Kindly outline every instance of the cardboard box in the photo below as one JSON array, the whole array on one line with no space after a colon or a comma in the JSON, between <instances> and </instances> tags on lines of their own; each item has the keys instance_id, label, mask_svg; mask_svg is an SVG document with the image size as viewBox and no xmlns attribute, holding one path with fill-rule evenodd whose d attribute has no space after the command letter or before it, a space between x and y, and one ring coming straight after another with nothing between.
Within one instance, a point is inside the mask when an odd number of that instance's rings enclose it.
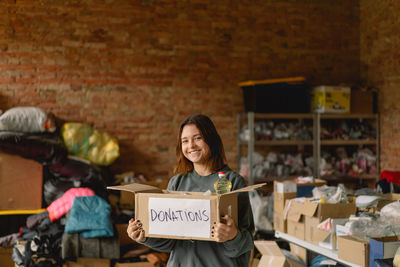
<instances>
[{"instance_id":1,"label":"cardboard box","mask_svg":"<svg viewBox=\"0 0 400 267\"><path fill-rule=\"evenodd\" d=\"M333 228L329 231L324 231L317 228L317 227L319 223L318 222L314 229L311 225L307 225L307 216L306 218L306 241L307 239L307 231L311 232L310 233L310 242L315 243L320 246L323 247L333 250L336 250L337 246L337 227L345 224L350 219L346 218L342 219L338 218L334 219L329 219ZM344 234L339 234L339 236L342 235L346 235Z\"/></svg>"},{"instance_id":2,"label":"cardboard box","mask_svg":"<svg viewBox=\"0 0 400 267\"><path fill-rule=\"evenodd\" d=\"M364 114L370 114L377 113L377 92L375 91L359 90L351 90L351 113Z\"/></svg>"},{"instance_id":3,"label":"cardboard box","mask_svg":"<svg viewBox=\"0 0 400 267\"><path fill-rule=\"evenodd\" d=\"M314 244L325 247L331 249L336 249L337 245L336 246L337 227L345 224L349 219L347 218L332 218L330 219L332 226L331 231L326 231L318 229L318 225L322 222L316 217L305 216L305 240ZM345 234L340 234L343 235Z\"/></svg>"},{"instance_id":4,"label":"cardboard box","mask_svg":"<svg viewBox=\"0 0 400 267\"><path fill-rule=\"evenodd\" d=\"M134 194L133 194L130 192L125 191L121 191L120 193L120 197L119 202L120 207L127 209L133 209L135 208L135 204L134 200L135 200ZM149 185L157 187L161 189L163 189L167 188L168 182L168 180L162 180L160 181L151 181L141 182L141 184ZM130 184L125 182L124 182L120 184L123 185Z\"/></svg>"},{"instance_id":5,"label":"cardboard box","mask_svg":"<svg viewBox=\"0 0 400 267\"><path fill-rule=\"evenodd\" d=\"M42 165L34 161L15 155L7 154L0 151L0 210L33 210L42 208L43 169Z\"/></svg>"},{"instance_id":6,"label":"cardboard box","mask_svg":"<svg viewBox=\"0 0 400 267\"><path fill-rule=\"evenodd\" d=\"M356 212L356 208L355 203L339 203L335 204L329 203L303 202L305 203L296 202L293 198L285 208L285 214L287 214L287 233L295 236L299 238L305 240L306 234L305 217L313 217L316 219L309 219L314 225L328 218L347 218Z\"/></svg>"},{"instance_id":7,"label":"cardboard box","mask_svg":"<svg viewBox=\"0 0 400 267\"><path fill-rule=\"evenodd\" d=\"M246 187L224 194L211 193L210 195L205 195L204 192L190 192L162 190L156 187L137 183L118 186L109 186L107 189L128 191L135 194L135 218L143 223L146 237L153 237L179 239L200 240L205 240L214 241L215 239L211 233L213 224L220 221L221 216L230 215L237 225L237 193L251 191L264 186L265 184L259 184Z\"/></svg>"},{"instance_id":8,"label":"cardboard box","mask_svg":"<svg viewBox=\"0 0 400 267\"><path fill-rule=\"evenodd\" d=\"M278 181L275 180L274 183L274 192L279 193L296 193L297 191L297 184L293 181L292 180Z\"/></svg>"},{"instance_id":9,"label":"cardboard box","mask_svg":"<svg viewBox=\"0 0 400 267\"><path fill-rule=\"evenodd\" d=\"M327 239L327 237L332 233L324 231L323 231L317 228L317 227L320 222L318 218L317 217L305 216L305 241L307 241L316 245L319 245L319 243Z\"/></svg>"},{"instance_id":10,"label":"cardboard box","mask_svg":"<svg viewBox=\"0 0 400 267\"><path fill-rule=\"evenodd\" d=\"M77 258L76 262L74 261L66 261L63 265L63 267L110 267L110 261L109 259L91 258Z\"/></svg>"},{"instance_id":11,"label":"cardboard box","mask_svg":"<svg viewBox=\"0 0 400 267\"><path fill-rule=\"evenodd\" d=\"M351 92L350 87L344 86L318 86L313 88L312 99L313 99L312 103L312 107L313 111L323 113L350 113L350 104Z\"/></svg>"},{"instance_id":12,"label":"cardboard box","mask_svg":"<svg viewBox=\"0 0 400 267\"><path fill-rule=\"evenodd\" d=\"M314 194L312 194L312 190L316 187L319 187L327 184L327 181L325 180L315 178L313 183L301 183L297 182L297 192L296 197L310 197Z\"/></svg>"},{"instance_id":13,"label":"cardboard box","mask_svg":"<svg viewBox=\"0 0 400 267\"><path fill-rule=\"evenodd\" d=\"M274 212L280 212L282 215L285 209L285 205L286 201L292 199L296 197L296 192L292 193L278 193L274 192Z\"/></svg>"},{"instance_id":14,"label":"cardboard box","mask_svg":"<svg viewBox=\"0 0 400 267\"><path fill-rule=\"evenodd\" d=\"M337 238L338 252L338 258L361 266L365 266L365 267L369 266L369 242L366 240L358 238L354 236L340 236Z\"/></svg>"},{"instance_id":15,"label":"cardboard box","mask_svg":"<svg viewBox=\"0 0 400 267\"><path fill-rule=\"evenodd\" d=\"M400 245L400 237L392 236L391 237L375 238L370 238L369 243L369 257L370 267L375 267L378 265L373 261L376 259L382 259L393 258L397 250Z\"/></svg>"},{"instance_id":16,"label":"cardboard box","mask_svg":"<svg viewBox=\"0 0 400 267\"><path fill-rule=\"evenodd\" d=\"M291 259L285 257L285 256L275 241L254 241L255 246L262 255L262 256L257 266L260 267L268 266L279 267L297 267L304 266L299 263L296 262Z\"/></svg>"},{"instance_id":17,"label":"cardboard box","mask_svg":"<svg viewBox=\"0 0 400 267\"><path fill-rule=\"evenodd\" d=\"M274 230L279 231L285 233L287 232L287 220L285 220L284 215L285 214L275 211L274 210L273 219L273 224Z\"/></svg>"},{"instance_id":18,"label":"cardboard box","mask_svg":"<svg viewBox=\"0 0 400 267\"><path fill-rule=\"evenodd\" d=\"M290 201L286 208L287 210L284 215L286 215L287 223L287 233L300 239L304 240L305 238L305 228L304 217L302 213L303 203L299 203L294 201Z\"/></svg>"},{"instance_id":19,"label":"cardboard box","mask_svg":"<svg viewBox=\"0 0 400 267\"><path fill-rule=\"evenodd\" d=\"M128 209L134 209L134 195L129 192L123 191L121 191L120 194L119 203L120 207ZM121 183L121 185L125 185L129 183Z\"/></svg>"},{"instance_id":20,"label":"cardboard box","mask_svg":"<svg viewBox=\"0 0 400 267\"><path fill-rule=\"evenodd\" d=\"M312 191L314 187L318 187L327 184L327 181L320 179L314 179L314 183L300 183L295 180L274 181L274 193L281 193L285 194L290 193L295 193L296 197L305 197L312 196Z\"/></svg>"},{"instance_id":21,"label":"cardboard box","mask_svg":"<svg viewBox=\"0 0 400 267\"><path fill-rule=\"evenodd\" d=\"M307 254L307 250L304 248L295 244L291 243L289 243L290 251L292 254L296 255L299 259L305 263L307 262L308 258Z\"/></svg>"},{"instance_id":22,"label":"cardboard box","mask_svg":"<svg viewBox=\"0 0 400 267\"><path fill-rule=\"evenodd\" d=\"M6 247L0 247L0 266L3 267L14 267L15 264L11 257L12 257L12 255L13 247L9 247L5 248Z\"/></svg>"},{"instance_id":23,"label":"cardboard box","mask_svg":"<svg viewBox=\"0 0 400 267\"><path fill-rule=\"evenodd\" d=\"M356 212L356 207L354 202L350 203L322 203L310 202L306 202L301 206L297 206L298 210L297 212L306 216L310 216L318 218L320 222L328 218L347 218L351 215L354 215Z\"/></svg>"}]
</instances>

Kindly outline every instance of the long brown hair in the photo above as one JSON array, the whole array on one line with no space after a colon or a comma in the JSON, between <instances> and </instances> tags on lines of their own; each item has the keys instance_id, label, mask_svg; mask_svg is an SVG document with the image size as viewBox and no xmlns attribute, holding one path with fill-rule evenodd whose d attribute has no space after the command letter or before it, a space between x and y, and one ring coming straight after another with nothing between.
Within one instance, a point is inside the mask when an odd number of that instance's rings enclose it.
<instances>
[{"instance_id":1,"label":"long brown hair","mask_svg":"<svg viewBox=\"0 0 400 267\"><path fill-rule=\"evenodd\" d=\"M194 169L193 163L186 158L183 154L182 149L182 142L181 137L184 126L189 125L195 125L199 130L205 142L209 146L210 152L210 157L207 163L208 168L214 172L222 168L226 160L226 158L222 141L213 123L209 117L205 115L201 114L198 114L187 117L180 126L177 143L176 150L177 161L176 165L174 169L174 174L186 174Z\"/></svg>"}]
</instances>

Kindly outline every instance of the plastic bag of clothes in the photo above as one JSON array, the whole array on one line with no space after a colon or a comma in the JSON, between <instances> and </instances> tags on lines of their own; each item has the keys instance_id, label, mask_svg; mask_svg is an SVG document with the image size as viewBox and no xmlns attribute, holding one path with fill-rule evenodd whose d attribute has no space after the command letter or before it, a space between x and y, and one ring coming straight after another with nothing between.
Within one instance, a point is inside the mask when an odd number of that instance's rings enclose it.
<instances>
[{"instance_id":1,"label":"plastic bag of clothes","mask_svg":"<svg viewBox=\"0 0 400 267\"><path fill-rule=\"evenodd\" d=\"M54 132L56 129L55 120L54 116L50 113L46 112L40 108L34 107L16 107L8 110L0 116L0 130L3 131L28 132L30 133L37 132Z\"/></svg>"},{"instance_id":2,"label":"plastic bag of clothes","mask_svg":"<svg viewBox=\"0 0 400 267\"><path fill-rule=\"evenodd\" d=\"M101 132L94 129L88 125L80 123L65 123L60 130L65 144L70 154L86 159L95 164L107 166L114 162L119 156L119 146L117 141L107 133Z\"/></svg>"}]
</instances>

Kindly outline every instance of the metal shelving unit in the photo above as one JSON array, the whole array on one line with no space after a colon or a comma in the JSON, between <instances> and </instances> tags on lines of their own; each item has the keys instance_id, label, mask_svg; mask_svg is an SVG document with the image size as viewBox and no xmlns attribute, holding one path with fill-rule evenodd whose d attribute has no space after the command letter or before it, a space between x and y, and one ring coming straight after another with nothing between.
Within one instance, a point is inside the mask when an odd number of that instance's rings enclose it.
<instances>
[{"instance_id":1,"label":"metal shelving unit","mask_svg":"<svg viewBox=\"0 0 400 267\"><path fill-rule=\"evenodd\" d=\"M322 147L345 146L360 146L367 145L376 147L376 164L378 169L378 173L375 178L374 175L366 175L357 177L362 180L371 180L378 179L379 169L379 114L331 114L309 113L268 113L264 114L251 112L244 114L239 114L237 119L238 127L238 134L240 132L243 125L242 121L247 120L247 125L249 132L249 141L242 141L239 134L238 135L238 168L240 168L240 158L243 151L243 146L247 146L247 159L249 166L249 176L248 178L249 184L254 184L254 175L252 166L254 165L253 152L259 147L298 146L296 147L312 146L312 152L314 160L313 171L313 176L316 178L325 178L320 176L320 163ZM254 129L255 125L255 121L264 120L299 120L299 121L308 119L313 121L313 140L277 140L259 141L255 140L255 134ZM345 140L321 140L320 136L321 130L321 120L347 120L350 119L363 119L374 120L376 124L376 139Z\"/></svg>"},{"instance_id":2,"label":"metal shelving unit","mask_svg":"<svg viewBox=\"0 0 400 267\"><path fill-rule=\"evenodd\" d=\"M318 254L323 255L338 262L348 266L355 267L362 267L362 266L352 263L346 261L339 258L336 250L333 250L321 247L306 241L297 238L288 234L277 231L275 231L275 237L279 238L291 243L295 244L304 248L307 250L312 251Z\"/></svg>"}]
</instances>

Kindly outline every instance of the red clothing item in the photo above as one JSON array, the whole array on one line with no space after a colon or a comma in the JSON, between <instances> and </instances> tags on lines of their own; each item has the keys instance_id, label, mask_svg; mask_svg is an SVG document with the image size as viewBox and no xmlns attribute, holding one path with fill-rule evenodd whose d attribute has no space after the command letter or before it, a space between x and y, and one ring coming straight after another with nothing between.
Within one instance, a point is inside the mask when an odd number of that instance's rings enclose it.
<instances>
[{"instance_id":1,"label":"red clothing item","mask_svg":"<svg viewBox=\"0 0 400 267\"><path fill-rule=\"evenodd\" d=\"M395 183L399 185L400 185L400 171L382 171L380 176L380 180L385 179L389 183Z\"/></svg>"},{"instance_id":2,"label":"red clothing item","mask_svg":"<svg viewBox=\"0 0 400 267\"><path fill-rule=\"evenodd\" d=\"M89 188L71 188L64 193L63 196L52 202L47 209L51 221L54 221L58 219L68 212L71 208L75 197L87 196L91 196L95 195L94 191Z\"/></svg>"}]
</instances>

